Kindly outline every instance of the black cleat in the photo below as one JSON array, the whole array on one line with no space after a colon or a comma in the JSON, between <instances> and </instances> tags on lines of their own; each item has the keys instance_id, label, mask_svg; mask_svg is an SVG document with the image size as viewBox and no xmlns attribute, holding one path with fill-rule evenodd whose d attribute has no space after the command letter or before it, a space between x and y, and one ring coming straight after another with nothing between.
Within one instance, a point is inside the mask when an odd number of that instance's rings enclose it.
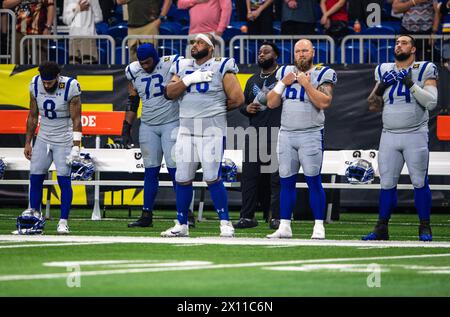
<instances>
[{"instance_id":1,"label":"black cleat","mask_svg":"<svg viewBox=\"0 0 450 317\"><path fill-rule=\"evenodd\" d=\"M362 237L362 240L366 241L373 240L389 240L388 228L388 224L383 222L378 221L373 231L371 232L367 235Z\"/></svg>"},{"instance_id":2,"label":"black cleat","mask_svg":"<svg viewBox=\"0 0 450 317\"><path fill-rule=\"evenodd\" d=\"M233 227L237 229L241 229L252 228L258 226L258 222L255 218L251 219L247 218L240 218L238 222L234 224L233 223Z\"/></svg>"},{"instance_id":3,"label":"black cleat","mask_svg":"<svg viewBox=\"0 0 450 317\"><path fill-rule=\"evenodd\" d=\"M147 211L143 211L141 217L136 221L128 224L129 229L130 228L135 227L153 227L152 214L152 213Z\"/></svg>"},{"instance_id":4,"label":"black cleat","mask_svg":"<svg viewBox=\"0 0 450 317\"><path fill-rule=\"evenodd\" d=\"M421 221L420 225L419 226L419 240L422 241L432 241L432 234L431 227L429 223L429 221Z\"/></svg>"},{"instance_id":5,"label":"black cleat","mask_svg":"<svg viewBox=\"0 0 450 317\"><path fill-rule=\"evenodd\" d=\"M188 227L191 228L195 228L195 220L196 222L195 218L194 213L190 210L189 209L188 218Z\"/></svg>"},{"instance_id":6,"label":"black cleat","mask_svg":"<svg viewBox=\"0 0 450 317\"><path fill-rule=\"evenodd\" d=\"M269 227L270 229L277 230L279 229L280 221L281 220L277 219L274 218L270 220Z\"/></svg>"}]
</instances>

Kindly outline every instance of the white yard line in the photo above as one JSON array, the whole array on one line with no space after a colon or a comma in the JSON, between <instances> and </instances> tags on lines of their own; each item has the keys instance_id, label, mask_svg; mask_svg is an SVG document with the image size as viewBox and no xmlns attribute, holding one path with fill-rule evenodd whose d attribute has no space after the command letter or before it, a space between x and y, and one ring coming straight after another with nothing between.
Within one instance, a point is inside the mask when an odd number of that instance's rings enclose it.
<instances>
[{"instance_id":1,"label":"white yard line","mask_svg":"<svg viewBox=\"0 0 450 317\"><path fill-rule=\"evenodd\" d=\"M409 241L372 241L350 240L320 240L298 239L276 239L254 238L231 238L209 237L187 238L169 238L129 236L62 236L42 235L28 236L24 235L20 236L14 235L0 235L0 241L25 242L23 241L46 242L68 242L75 243L86 242L109 243L122 243L165 244L173 244L177 245L184 244L233 245L285 246L313 246L358 247L387 247L410 248L450 248L450 242L431 242Z\"/></svg>"},{"instance_id":2,"label":"white yard line","mask_svg":"<svg viewBox=\"0 0 450 317\"><path fill-rule=\"evenodd\" d=\"M388 260L409 259L447 257L450 257L450 253L443 254L414 255L394 256L365 257L353 258L335 258L323 259L301 260L280 261L266 262L239 263L233 264L201 265L197 265L177 267L170 266L168 267L164 267L164 263L161 263L161 267L149 268L124 269L110 270L86 271L81 270L75 273L80 277L85 276L115 275L119 274L142 273L154 272L173 271L204 270L207 269L228 269L250 267L262 267L288 265L301 264L317 263L365 261ZM53 279L72 277L74 273L70 272L68 273L31 274L25 275L6 275L0 276L0 282L5 281L28 280Z\"/></svg>"},{"instance_id":3,"label":"white yard line","mask_svg":"<svg viewBox=\"0 0 450 317\"><path fill-rule=\"evenodd\" d=\"M85 245L92 245L107 244L111 244L115 242L65 242L63 243L56 243L30 244L26 244L6 245L0 245L0 249L23 248L42 247L64 246Z\"/></svg>"}]
</instances>

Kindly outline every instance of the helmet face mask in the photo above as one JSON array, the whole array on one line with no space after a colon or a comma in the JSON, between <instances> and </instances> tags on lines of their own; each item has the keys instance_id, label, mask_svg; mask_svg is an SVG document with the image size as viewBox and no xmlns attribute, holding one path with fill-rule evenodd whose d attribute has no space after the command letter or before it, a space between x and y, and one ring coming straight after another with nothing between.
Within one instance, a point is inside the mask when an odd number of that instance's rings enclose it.
<instances>
[{"instance_id":1,"label":"helmet face mask","mask_svg":"<svg viewBox=\"0 0 450 317\"><path fill-rule=\"evenodd\" d=\"M362 159L358 159L354 161L347 167L345 175L349 183L354 184L367 184L371 183L374 179L374 171L372 165L369 161Z\"/></svg>"},{"instance_id":2,"label":"helmet face mask","mask_svg":"<svg viewBox=\"0 0 450 317\"><path fill-rule=\"evenodd\" d=\"M94 163L92 159L88 153L81 153L79 158L74 159L71 166L71 180L78 180L85 181L92 180L93 177L95 172L95 167Z\"/></svg>"},{"instance_id":3,"label":"helmet face mask","mask_svg":"<svg viewBox=\"0 0 450 317\"><path fill-rule=\"evenodd\" d=\"M236 182L237 180L237 167L233 161L230 159L226 158L222 161L221 166L221 178L226 182Z\"/></svg>"}]
</instances>

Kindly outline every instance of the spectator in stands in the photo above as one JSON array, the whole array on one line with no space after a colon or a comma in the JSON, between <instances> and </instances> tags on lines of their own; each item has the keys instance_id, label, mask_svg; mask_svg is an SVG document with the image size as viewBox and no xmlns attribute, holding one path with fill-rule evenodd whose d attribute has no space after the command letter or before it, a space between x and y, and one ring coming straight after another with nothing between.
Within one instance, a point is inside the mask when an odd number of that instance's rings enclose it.
<instances>
[{"instance_id":1,"label":"spectator in stands","mask_svg":"<svg viewBox=\"0 0 450 317\"><path fill-rule=\"evenodd\" d=\"M228 25L229 25L232 11L232 4L231 0L178 0L178 9L189 9L190 23L189 34L208 33L212 33L217 36L221 37Z\"/></svg>"},{"instance_id":2,"label":"spectator in stands","mask_svg":"<svg viewBox=\"0 0 450 317\"><path fill-rule=\"evenodd\" d=\"M392 5L394 13L404 13L402 20L402 23L400 33L414 35L429 35L434 34L438 31L439 21L439 13L437 0L394 0ZM417 60L432 60L431 51L431 40L420 40L416 40L416 52Z\"/></svg>"},{"instance_id":3,"label":"spectator in stands","mask_svg":"<svg viewBox=\"0 0 450 317\"><path fill-rule=\"evenodd\" d=\"M439 4L440 22L441 20L444 24L443 23L442 33L446 34L450 34L450 13L449 15L450 9L450 0L444 0ZM450 40L446 40L443 46L442 51L442 56L444 64L445 68L446 66L450 71L450 63L449 65L450 57Z\"/></svg>"},{"instance_id":4,"label":"spectator in stands","mask_svg":"<svg viewBox=\"0 0 450 317\"><path fill-rule=\"evenodd\" d=\"M27 35L51 35L55 14L54 0L30 0L26 1L16 0L3 0L3 8L10 9L15 11L17 20L16 23L16 63L19 63L20 59L20 42L23 37ZM38 50L37 63L40 63L48 59L47 46L45 41L38 41ZM29 63L32 61L25 56L25 63Z\"/></svg>"},{"instance_id":5,"label":"spectator in stands","mask_svg":"<svg viewBox=\"0 0 450 317\"><path fill-rule=\"evenodd\" d=\"M315 26L316 28L316 22L315 9L317 4L317 0L283 0L281 32L282 35L315 35L316 33Z\"/></svg>"},{"instance_id":6,"label":"spectator in stands","mask_svg":"<svg viewBox=\"0 0 450 317\"><path fill-rule=\"evenodd\" d=\"M114 16L115 12L116 2L116 0L100 0L99 2L102 13L103 21L104 22L111 26L117 22Z\"/></svg>"},{"instance_id":7,"label":"spectator in stands","mask_svg":"<svg viewBox=\"0 0 450 317\"><path fill-rule=\"evenodd\" d=\"M326 34L334 38L338 45L340 41L348 32L348 15L346 6L347 4L347 0L320 0L320 6L323 14L320 22L324 27Z\"/></svg>"},{"instance_id":8,"label":"spectator in stands","mask_svg":"<svg viewBox=\"0 0 450 317\"><path fill-rule=\"evenodd\" d=\"M383 2L386 1L392 1L390 0L348 0L348 10L349 20L354 21L354 20L358 20L361 24L362 25L367 26L367 17L373 12L367 10L368 5L373 3L377 3L380 7L381 8L383 8Z\"/></svg>"},{"instance_id":9,"label":"spectator in stands","mask_svg":"<svg viewBox=\"0 0 450 317\"><path fill-rule=\"evenodd\" d=\"M162 22L167 20L167 14L172 3L172 0L117 0L117 4L122 5L127 4L128 16L128 35L159 35L159 28ZM153 43L154 46L157 47L157 41L153 40L137 39L132 39L128 41L128 45L130 54L130 62L137 60L136 51L138 45L147 42ZM161 1L162 1L162 8L161 5Z\"/></svg>"},{"instance_id":10,"label":"spectator in stands","mask_svg":"<svg viewBox=\"0 0 450 317\"><path fill-rule=\"evenodd\" d=\"M247 10L247 17L248 35L264 35L273 34L273 0L246 0Z\"/></svg>"},{"instance_id":11,"label":"spectator in stands","mask_svg":"<svg viewBox=\"0 0 450 317\"><path fill-rule=\"evenodd\" d=\"M95 36L96 34L95 23L101 22L103 20L100 6L98 0L64 0L63 22L70 27L69 31L69 35L74 36ZM92 39L75 39L70 41L69 46L69 62L75 64L81 64L85 63L92 64L98 62L98 56L96 40Z\"/></svg>"},{"instance_id":12,"label":"spectator in stands","mask_svg":"<svg viewBox=\"0 0 450 317\"><path fill-rule=\"evenodd\" d=\"M8 42L7 44L8 38L7 14L1 14L0 17L0 55L5 55L7 54L7 50ZM3 8L3 0L0 0L0 9ZM2 63L2 60L0 60L0 63Z\"/></svg>"},{"instance_id":13,"label":"spectator in stands","mask_svg":"<svg viewBox=\"0 0 450 317\"><path fill-rule=\"evenodd\" d=\"M267 94L274 86L277 80L275 75L279 67L276 60L280 54L278 47L274 44L269 42L264 42L260 47L257 60L260 71L248 79L244 92L245 102L240 108L240 112L249 118L250 126L256 128L257 141L250 142L247 134L245 145L245 153L242 168L241 184L242 188L242 206L240 214L240 220L233 226L238 229L251 228L259 225L254 216L259 204L266 219L270 218L269 227L274 230L278 229L279 223L280 189L280 181L277 168L272 169L273 166L278 166L278 162L263 160L263 156L277 157L273 155L277 147L277 139L271 139L271 130L280 127L281 115L281 107L274 109L267 108ZM252 161L252 154L256 154L257 162Z\"/></svg>"}]
</instances>

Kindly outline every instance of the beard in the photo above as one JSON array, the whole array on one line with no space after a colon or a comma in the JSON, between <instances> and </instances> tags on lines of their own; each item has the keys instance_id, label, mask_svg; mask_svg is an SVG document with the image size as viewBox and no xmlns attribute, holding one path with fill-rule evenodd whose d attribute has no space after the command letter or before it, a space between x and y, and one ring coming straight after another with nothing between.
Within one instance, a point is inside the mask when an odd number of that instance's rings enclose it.
<instances>
[{"instance_id":1,"label":"beard","mask_svg":"<svg viewBox=\"0 0 450 317\"><path fill-rule=\"evenodd\" d=\"M52 87L48 88L48 89L44 87L45 91L49 93L54 93L56 90L58 86L58 82L56 82Z\"/></svg>"},{"instance_id":2,"label":"beard","mask_svg":"<svg viewBox=\"0 0 450 317\"><path fill-rule=\"evenodd\" d=\"M202 50L194 54L195 53L191 53L192 57L197 60L200 59L201 59L207 56L209 52L210 51L206 48Z\"/></svg>"},{"instance_id":3,"label":"beard","mask_svg":"<svg viewBox=\"0 0 450 317\"><path fill-rule=\"evenodd\" d=\"M400 62L403 61L407 60L412 54L410 53L401 53L399 54L395 54L395 60L400 61Z\"/></svg>"},{"instance_id":4,"label":"beard","mask_svg":"<svg viewBox=\"0 0 450 317\"><path fill-rule=\"evenodd\" d=\"M268 59L263 61L262 62L258 60L258 66L263 69L268 69L272 67L275 63L275 59L274 58L270 58L272 59Z\"/></svg>"},{"instance_id":5,"label":"beard","mask_svg":"<svg viewBox=\"0 0 450 317\"><path fill-rule=\"evenodd\" d=\"M295 60L295 64L298 69L303 72L305 72L309 70L311 68L312 64L312 59L308 60Z\"/></svg>"}]
</instances>

